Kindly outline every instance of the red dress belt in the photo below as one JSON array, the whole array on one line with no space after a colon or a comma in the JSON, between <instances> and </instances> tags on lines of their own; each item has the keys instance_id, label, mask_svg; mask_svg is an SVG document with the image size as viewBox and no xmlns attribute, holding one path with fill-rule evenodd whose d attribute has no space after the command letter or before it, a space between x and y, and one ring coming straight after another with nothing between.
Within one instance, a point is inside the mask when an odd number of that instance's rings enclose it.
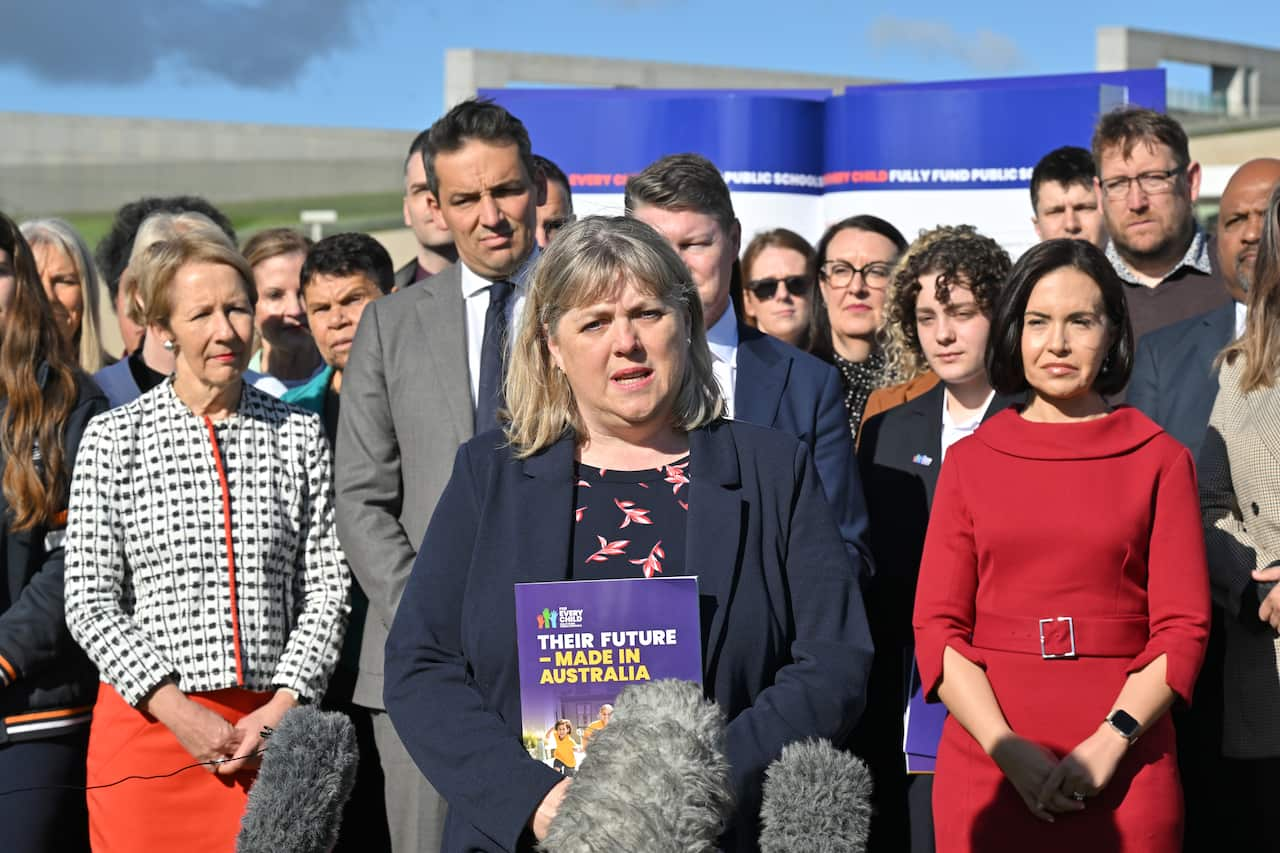
<instances>
[{"instance_id":1,"label":"red dress belt","mask_svg":"<svg viewBox=\"0 0 1280 853\"><path fill-rule=\"evenodd\" d=\"M975 647L1016 653L1037 654L1044 658L1107 657L1134 657L1147 646L1151 634L1147 617L1051 616L1047 617L1009 616L980 610L976 614L972 643Z\"/></svg>"}]
</instances>

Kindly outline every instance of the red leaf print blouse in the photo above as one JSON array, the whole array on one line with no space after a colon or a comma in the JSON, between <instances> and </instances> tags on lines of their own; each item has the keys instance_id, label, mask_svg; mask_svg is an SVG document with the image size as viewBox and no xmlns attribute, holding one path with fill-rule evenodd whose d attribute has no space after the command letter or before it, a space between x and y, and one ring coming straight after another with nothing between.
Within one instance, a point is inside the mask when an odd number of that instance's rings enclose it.
<instances>
[{"instance_id":1,"label":"red leaf print blouse","mask_svg":"<svg viewBox=\"0 0 1280 853\"><path fill-rule=\"evenodd\" d=\"M573 557L572 578L582 580L683 575L688 504L688 457L658 468L635 471L602 470L583 464L578 465L571 553Z\"/></svg>"}]
</instances>

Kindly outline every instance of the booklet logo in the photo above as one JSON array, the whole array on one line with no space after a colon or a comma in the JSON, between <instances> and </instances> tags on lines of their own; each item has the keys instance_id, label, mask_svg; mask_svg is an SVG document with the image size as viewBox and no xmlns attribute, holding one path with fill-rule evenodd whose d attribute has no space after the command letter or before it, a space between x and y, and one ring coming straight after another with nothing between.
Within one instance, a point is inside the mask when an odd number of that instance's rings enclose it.
<instances>
[{"instance_id":1,"label":"booklet logo","mask_svg":"<svg viewBox=\"0 0 1280 853\"><path fill-rule=\"evenodd\" d=\"M583 609L572 609L561 606L555 609L543 608L541 612L536 615L537 629L542 630L576 629L581 627L583 623Z\"/></svg>"}]
</instances>

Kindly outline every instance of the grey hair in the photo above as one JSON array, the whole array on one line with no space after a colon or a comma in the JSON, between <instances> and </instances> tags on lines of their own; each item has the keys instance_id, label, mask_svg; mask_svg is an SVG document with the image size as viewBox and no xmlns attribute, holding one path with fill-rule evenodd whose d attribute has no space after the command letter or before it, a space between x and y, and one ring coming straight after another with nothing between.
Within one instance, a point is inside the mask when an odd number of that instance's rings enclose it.
<instances>
[{"instance_id":1,"label":"grey hair","mask_svg":"<svg viewBox=\"0 0 1280 853\"><path fill-rule=\"evenodd\" d=\"M80 368L91 375L105 366L107 359L101 343L100 277L92 255L83 238L70 223L58 218L28 220L20 225L20 231L32 248L38 245L51 246L63 252L75 266L80 280L84 307L78 332L77 361Z\"/></svg>"},{"instance_id":2,"label":"grey hair","mask_svg":"<svg viewBox=\"0 0 1280 853\"><path fill-rule=\"evenodd\" d=\"M537 262L503 386L508 409L506 435L518 458L526 458L553 444L569 429L582 439L586 433L567 378L555 368L548 344L565 312L607 298L626 282L634 285L676 310L684 324L689 344L684 373L673 408L673 426L686 432L705 425L722 416L726 407L712 370L712 356L707 345L701 302L686 266L662 236L642 221L626 217L589 216L564 228Z\"/></svg>"}]
</instances>

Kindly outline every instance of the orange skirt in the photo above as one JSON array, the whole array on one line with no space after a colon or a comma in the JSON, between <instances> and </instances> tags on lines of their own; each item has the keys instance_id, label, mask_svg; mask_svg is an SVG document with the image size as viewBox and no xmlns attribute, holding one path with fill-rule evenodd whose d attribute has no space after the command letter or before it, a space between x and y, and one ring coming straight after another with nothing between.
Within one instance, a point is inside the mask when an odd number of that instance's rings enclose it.
<instances>
[{"instance_id":1,"label":"orange skirt","mask_svg":"<svg viewBox=\"0 0 1280 853\"><path fill-rule=\"evenodd\" d=\"M203 767L194 767L163 779L130 780L114 786L87 791L91 846L95 853L134 853L145 850L191 853L232 853L256 769L229 776L218 776ZM147 776L166 774L196 762L164 724L125 702L113 688L103 682L100 687L89 738L86 779L88 786L104 785L132 775ZM189 694L189 698L234 723L269 700L272 695L234 688L206 693Z\"/></svg>"}]
</instances>

